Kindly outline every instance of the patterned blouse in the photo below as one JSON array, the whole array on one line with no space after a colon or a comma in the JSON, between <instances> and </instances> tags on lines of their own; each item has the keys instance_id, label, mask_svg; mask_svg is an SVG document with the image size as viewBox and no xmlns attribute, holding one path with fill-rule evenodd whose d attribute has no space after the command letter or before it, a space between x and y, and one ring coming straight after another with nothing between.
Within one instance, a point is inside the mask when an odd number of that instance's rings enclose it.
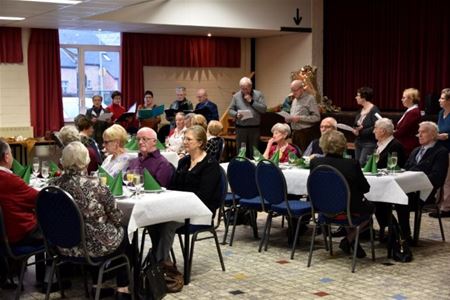
<instances>
[{"instance_id":1,"label":"patterned blouse","mask_svg":"<svg viewBox=\"0 0 450 300\"><path fill-rule=\"evenodd\" d=\"M68 192L73 197L79 208L83 216L85 222L85 226L87 250L90 256L95 257L103 256L114 252L120 245L124 237L124 230L120 222L123 215L122 211L117 208L114 198L107 188L99 185L99 182L80 175L80 173L71 171L67 171L60 177L55 177L49 181L49 185L58 186ZM69 249L60 249L63 255L72 256L83 256L81 248L76 247Z\"/></svg>"},{"instance_id":2,"label":"patterned blouse","mask_svg":"<svg viewBox=\"0 0 450 300\"><path fill-rule=\"evenodd\" d=\"M113 155L108 155L105 159L102 164L102 168L104 168L110 175L114 177L115 177L121 170L124 174L128 168L129 161L130 157L129 157L128 153L124 152L126 153L121 154L113 159Z\"/></svg>"},{"instance_id":3,"label":"patterned blouse","mask_svg":"<svg viewBox=\"0 0 450 300\"><path fill-rule=\"evenodd\" d=\"M208 140L207 142L205 151L218 161L220 160L220 157L221 151L223 147L223 141L221 137L213 136L211 136Z\"/></svg>"}]
</instances>

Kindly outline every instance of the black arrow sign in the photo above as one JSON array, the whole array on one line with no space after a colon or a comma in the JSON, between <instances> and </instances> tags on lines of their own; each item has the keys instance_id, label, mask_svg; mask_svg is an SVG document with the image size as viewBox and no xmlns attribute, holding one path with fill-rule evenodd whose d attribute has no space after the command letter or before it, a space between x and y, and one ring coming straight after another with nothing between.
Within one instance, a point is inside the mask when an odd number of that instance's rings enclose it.
<instances>
[{"instance_id":1,"label":"black arrow sign","mask_svg":"<svg viewBox=\"0 0 450 300\"><path fill-rule=\"evenodd\" d=\"M300 17L299 12L299 8L297 8L296 11L296 15L297 16L293 17L293 19L296 25L299 25L302 19L302 17Z\"/></svg>"}]
</instances>

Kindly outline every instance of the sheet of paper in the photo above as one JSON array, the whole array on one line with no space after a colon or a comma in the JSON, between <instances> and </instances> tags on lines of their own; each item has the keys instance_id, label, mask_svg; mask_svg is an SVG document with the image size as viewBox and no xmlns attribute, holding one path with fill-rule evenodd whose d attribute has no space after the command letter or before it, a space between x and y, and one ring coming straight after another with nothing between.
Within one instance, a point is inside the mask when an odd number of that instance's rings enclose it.
<instances>
[{"instance_id":1,"label":"sheet of paper","mask_svg":"<svg viewBox=\"0 0 450 300\"><path fill-rule=\"evenodd\" d=\"M134 113L136 112L137 102L136 102L132 105L131 105L127 112L130 113Z\"/></svg>"},{"instance_id":2,"label":"sheet of paper","mask_svg":"<svg viewBox=\"0 0 450 300\"><path fill-rule=\"evenodd\" d=\"M348 131L353 131L354 128L346 124L340 123L338 123L337 126L337 128Z\"/></svg>"},{"instance_id":3,"label":"sheet of paper","mask_svg":"<svg viewBox=\"0 0 450 300\"><path fill-rule=\"evenodd\" d=\"M380 119L382 119L382 117L379 113L375 113L375 117L379 120Z\"/></svg>"},{"instance_id":4,"label":"sheet of paper","mask_svg":"<svg viewBox=\"0 0 450 300\"><path fill-rule=\"evenodd\" d=\"M253 118L253 115L251 111L249 110L238 110L238 113L242 116L240 120L244 120L248 119Z\"/></svg>"},{"instance_id":5,"label":"sheet of paper","mask_svg":"<svg viewBox=\"0 0 450 300\"><path fill-rule=\"evenodd\" d=\"M281 111L276 113L278 114L284 118L292 116L287 112L285 111Z\"/></svg>"},{"instance_id":6,"label":"sheet of paper","mask_svg":"<svg viewBox=\"0 0 450 300\"><path fill-rule=\"evenodd\" d=\"M104 113L100 115L97 119L101 121L107 121L111 119L112 117L112 113Z\"/></svg>"}]
</instances>

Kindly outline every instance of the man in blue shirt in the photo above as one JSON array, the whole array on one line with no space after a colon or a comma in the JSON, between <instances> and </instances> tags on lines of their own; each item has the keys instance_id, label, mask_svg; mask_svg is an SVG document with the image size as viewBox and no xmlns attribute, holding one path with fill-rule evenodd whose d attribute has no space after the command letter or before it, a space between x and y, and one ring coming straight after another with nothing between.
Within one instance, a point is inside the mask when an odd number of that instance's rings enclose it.
<instances>
[{"instance_id":1,"label":"man in blue shirt","mask_svg":"<svg viewBox=\"0 0 450 300\"><path fill-rule=\"evenodd\" d=\"M197 95L196 96L199 102L196 106L195 109L196 113L202 114L206 119L208 123L212 120L219 120L218 111L217 105L209 100L208 98L207 91L202 88L197 91Z\"/></svg>"}]
</instances>

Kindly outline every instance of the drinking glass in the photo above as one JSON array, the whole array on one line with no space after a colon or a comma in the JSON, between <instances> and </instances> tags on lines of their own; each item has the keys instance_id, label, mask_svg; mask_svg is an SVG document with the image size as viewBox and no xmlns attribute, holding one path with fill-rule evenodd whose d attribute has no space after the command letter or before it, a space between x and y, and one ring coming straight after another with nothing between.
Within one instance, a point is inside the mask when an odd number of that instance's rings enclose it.
<instances>
[{"instance_id":1,"label":"drinking glass","mask_svg":"<svg viewBox=\"0 0 450 300\"><path fill-rule=\"evenodd\" d=\"M294 165L295 161L296 163L297 158L292 155L290 155L289 154L288 159L289 164Z\"/></svg>"},{"instance_id":2,"label":"drinking glass","mask_svg":"<svg viewBox=\"0 0 450 300\"><path fill-rule=\"evenodd\" d=\"M34 178L38 178L37 177L39 174L40 165L40 161L38 157L34 157L32 163L32 171Z\"/></svg>"},{"instance_id":3,"label":"drinking glass","mask_svg":"<svg viewBox=\"0 0 450 300\"><path fill-rule=\"evenodd\" d=\"M397 164L398 158L397 159L397 154L396 152L392 152L390 156L388 157L388 161L387 163L388 167L391 171L391 174L394 174L395 172L395 168Z\"/></svg>"},{"instance_id":4,"label":"drinking glass","mask_svg":"<svg viewBox=\"0 0 450 300\"><path fill-rule=\"evenodd\" d=\"M128 170L125 175L123 180L124 180L125 185L127 186L132 183L133 183L133 179L134 175L132 170Z\"/></svg>"},{"instance_id":5,"label":"drinking glass","mask_svg":"<svg viewBox=\"0 0 450 300\"><path fill-rule=\"evenodd\" d=\"M373 160L374 158L376 165L378 163L379 159L379 153L377 153L376 150L373 154Z\"/></svg>"},{"instance_id":6,"label":"drinking glass","mask_svg":"<svg viewBox=\"0 0 450 300\"><path fill-rule=\"evenodd\" d=\"M41 166L41 174L44 179L45 179L46 181L49 176L49 165L48 161L42 161Z\"/></svg>"},{"instance_id":7,"label":"drinking glass","mask_svg":"<svg viewBox=\"0 0 450 300\"><path fill-rule=\"evenodd\" d=\"M136 198L140 198L141 188L143 185L143 177L141 173L140 172L136 172L133 174L133 178L132 180L136 190Z\"/></svg>"},{"instance_id":8,"label":"drinking glass","mask_svg":"<svg viewBox=\"0 0 450 300\"><path fill-rule=\"evenodd\" d=\"M102 186L106 186L107 184L107 175L104 173L99 173L99 178L101 187Z\"/></svg>"}]
</instances>

